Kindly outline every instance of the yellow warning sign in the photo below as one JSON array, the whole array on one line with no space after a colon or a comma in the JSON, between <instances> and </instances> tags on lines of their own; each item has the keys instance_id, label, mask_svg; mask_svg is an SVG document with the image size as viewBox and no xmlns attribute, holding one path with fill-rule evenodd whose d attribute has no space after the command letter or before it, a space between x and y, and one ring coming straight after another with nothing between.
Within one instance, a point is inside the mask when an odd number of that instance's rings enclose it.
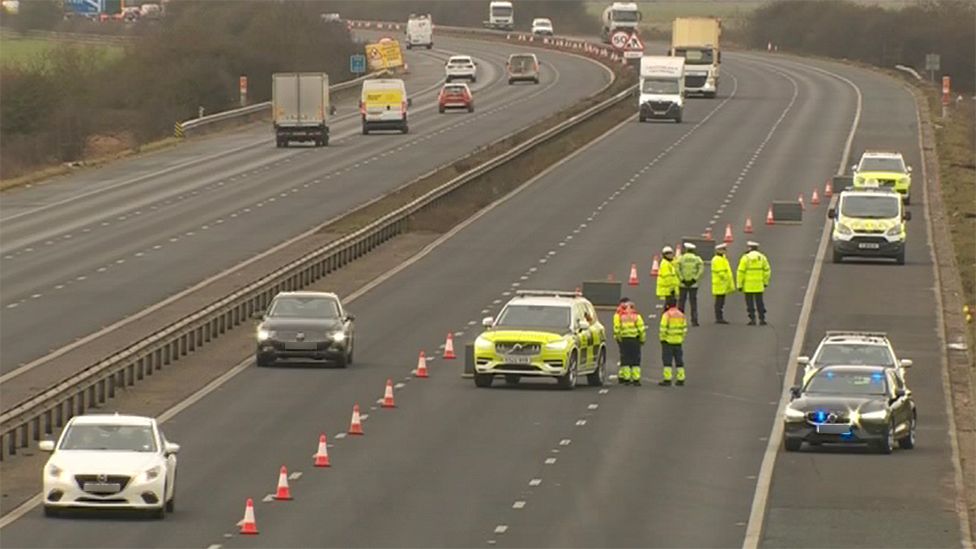
<instances>
[{"instance_id":1,"label":"yellow warning sign","mask_svg":"<svg viewBox=\"0 0 976 549\"><path fill-rule=\"evenodd\" d=\"M365 45L365 52L370 71L375 71L399 67L403 67L403 60L401 48L398 41L390 40L384 40L383 42Z\"/></svg>"}]
</instances>

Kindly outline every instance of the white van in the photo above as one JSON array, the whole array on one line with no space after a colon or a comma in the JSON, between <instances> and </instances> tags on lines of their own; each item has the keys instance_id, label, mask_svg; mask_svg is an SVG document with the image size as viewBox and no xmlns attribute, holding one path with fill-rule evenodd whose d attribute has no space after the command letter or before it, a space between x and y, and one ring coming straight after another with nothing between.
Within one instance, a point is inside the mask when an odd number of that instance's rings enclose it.
<instances>
[{"instance_id":1,"label":"white van","mask_svg":"<svg viewBox=\"0 0 976 549\"><path fill-rule=\"evenodd\" d=\"M682 119L685 90L685 59L679 57L657 56L643 56L640 65L639 96L638 105L640 123L652 118L669 118L680 124Z\"/></svg>"},{"instance_id":2,"label":"white van","mask_svg":"<svg viewBox=\"0 0 976 549\"><path fill-rule=\"evenodd\" d=\"M408 97L404 82L400 79L372 79L363 81L360 105L360 111L362 118L362 134L366 135L373 130L398 130L404 134L408 133L408 107L413 103Z\"/></svg>"},{"instance_id":3,"label":"white van","mask_svg":"<svg viewBox=\"0 0 976 549\"><path fill-rule=\"evenodd\" d=\"M421 14L423 15L410 14L406 27L406 41L407 49L411 49L415 46L422 46L431 49L433 45L433 26L430 14Z\"/></svg>"}]
</instances>

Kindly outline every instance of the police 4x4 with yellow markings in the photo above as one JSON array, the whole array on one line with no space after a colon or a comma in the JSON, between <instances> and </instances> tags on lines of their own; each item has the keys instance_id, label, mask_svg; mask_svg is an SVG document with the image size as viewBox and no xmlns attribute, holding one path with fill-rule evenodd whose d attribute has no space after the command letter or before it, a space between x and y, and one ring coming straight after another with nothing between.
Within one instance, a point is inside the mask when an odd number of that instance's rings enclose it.
<instances>
[{"instance_id":1,"label":"police 4x4 with yellow markings","mask_svg":"<svg viewBox=\"0 0 976 549\"><path fill-rule=\"evenodd\" d=\"M854 188L860 188L866 186L877 186L894 190L902 196L906 204L910 204L911 174L911 167L905 164L902 154L897 152L873 151L867 151L862 154L860 161L852 167Z\"/></svg>"},{"instance_id":2,"label":"police 4x4 with yellow markings","mask_svg":"<svg viewBox=\"0 0 976 549\"><path fill-rule=\"evenodd\" d=\"M496 375L502 375L508 384L516 384L525 376L555 378L563 389L574 389L578 375L586 375L590 385L601 386L606 382L606 333L591 302L575 293L554 291L520 291L505 306L496 319L487 316L483 323L487 329L475 341L475 382L478 387L490 387Z\"/></svg>"},{"instance_id":3,"label":"police 4x4 with yellow markings","mask_svg":"<svg viewBox=\"0 0 976 549\"><path fill-rule=\"evenodd\" d=\"M837 205L828 210L828 217L834 220L832 234L833 262L838 263L848 256L875 257L886 257L895 259L899 265L905 263L906 223L910 218L910 213L905 208L899 195L891 190L875 187L845 190L838 196Z\"/></svg>"}]
</instances>

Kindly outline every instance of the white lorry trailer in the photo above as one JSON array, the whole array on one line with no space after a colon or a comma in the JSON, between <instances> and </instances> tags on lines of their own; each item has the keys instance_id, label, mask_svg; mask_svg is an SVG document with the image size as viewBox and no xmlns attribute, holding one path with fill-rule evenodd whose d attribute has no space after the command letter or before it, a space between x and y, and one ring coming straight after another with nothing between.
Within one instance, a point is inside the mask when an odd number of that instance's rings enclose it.
<instances>
[{"instance_id":1,"label":"white lorry trailer","mask_svg":"<svg viewBox=\"0 0 976 549\"><path fill-rule=\"evenodd\" d=\"M493 29L509 31L514 30L515 23L514 16L514 7L512 1L502 0L495 0L490 2L489 7L489 20L483 23L485 27Z\"/></svg>"},{"instance_id":2,"label":"white lorry trailer","mask_svg":"<svg viewBox=\"0 0 976 549\"><path fill-rule=\"evenodd\" d=\"M686 89L688 93L702 94L706 97L714 98L717 94L720 72L721 52L720 48L721 22L718 18L698 17L675 18L673 23L670 55L684 58L686 66Z\"/></svg>"},{"instance_id":3,"label":"white lorry trailer","mask_svg":"<svg viewBox=\"0 0 976 549\"><path fill-rule=\"evenodd\" d=\"M273 122L277 147L287 147L290 141L312 141L317 146L327 146L329 142L329 132L328 119L331 112L329 90L329 76L325 73L273 73L272 94Z\"/></svg>"},{"instance_id":4,"label":"white lorry trailer","mask_svg":"<svg viewBox=\"0 0 976 549\"><path fill-rule=\"evenodd\" d=\"M643 122L650 119L673 119L679 124L682 120L685 85L685 59L667 56L643 56L640 63L639 92L638 106L639 110L639 120Z\"/></svg>"},{"instance_id":5,"label":"white lorry trailer","mask_svg":"<svg viewBox=\"0 0 976 549\"><path fill-rule=\"evenodd\" d=\"M610 43L611 37L614 32L618 30L624 31L630 33L637 32L642 15L636 2L613 2L610 6L606 7L602 14L602 18L601 37L604 42Z\"/></svg>"}]
</instances>

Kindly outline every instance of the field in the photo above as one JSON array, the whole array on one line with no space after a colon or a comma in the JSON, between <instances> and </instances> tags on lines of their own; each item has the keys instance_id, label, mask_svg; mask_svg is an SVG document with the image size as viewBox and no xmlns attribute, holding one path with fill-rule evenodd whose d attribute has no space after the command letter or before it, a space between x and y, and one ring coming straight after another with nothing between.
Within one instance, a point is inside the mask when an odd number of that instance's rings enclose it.
<instances>
[{"instance_id":1,"label":"field","mask_svg":"<svg viewBox=\"0 0 976 549\"><path fill-rule=\"evenodd\" d=\"M97 48L102 54L103 60L108 61L115 59L122 55L122 46L108 44L86 43L30 38L26 38L11 36L6 33L0 33L0 66L34 64L42 61L44 53L60 45L67 45L71 47L88 48Z\"/></svg>"}]
</instances>

